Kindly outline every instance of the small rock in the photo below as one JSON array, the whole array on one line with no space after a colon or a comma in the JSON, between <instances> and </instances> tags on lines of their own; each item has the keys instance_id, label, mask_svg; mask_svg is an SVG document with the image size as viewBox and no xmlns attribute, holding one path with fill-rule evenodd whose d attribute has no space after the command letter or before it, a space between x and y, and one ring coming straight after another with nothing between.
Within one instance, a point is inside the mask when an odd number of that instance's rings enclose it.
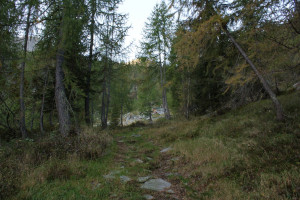
<instances>
[{"instance_id":1,"label":"small rock","mask_svg":"<svg viewBox=\"0 0 300 200\"><path fill-rule=\"evenodd\" d=\"M101 185L102 184L97 181L93 181L91 182L92 186L93 190L94 190L100 187Z\"/></svg>"},{"instance_id":2,"label":"small rock","mask_svg":"<svg viewBox=\"0 0 300 200\"><path fill-rule=\"evenodd\" d=\"M126 183L132 180L132 179L126 176L120 176L120 180L124 183Z\"/></svg>"},{"instance_id":3,"label":"small rock","mask_svg":"<svg viewBox=\"0 0 300 200\"><path fill-rule=\"evenodd\" d=\"M136 159L136 162L138 163L142 163L144 162L140 159Z\"/></svg>"},{"instance_id":4,"label":"small rock","mask_svg":"<svg viewBox=\"0 0 300 200\"><path fill-rule=\"evenodd\" d=\"M154 160L152 158L148 157L146 157L146 159L150 160Z\"/></svg>"},{"instance_id":5,"label":"small rock","mask_svg":"<svg viewBox=\"0 0 300 200\"><path fill-rule=\"evenodd\" d=\"M114 171L113 171L108 174L103 176L104 178L109 179L114 179L115 178L115 174L119 174L121 172L118 170Z\"/></svg>"},{"instance_id":6,"label":"small rock","mask_svg":"<svg viewBox=\"0 0 300 200\"><path fill-rule=\"evenodd\" d=\"M154 199L154 197L148 194L144 194L146 195L143 195L145 199L150 200Z\"/></svg>"},{"instance_id":7,"label":"small rock","mask_svg":"<svg viewBox=\"0 0 300 200\"><path fill-rule=\"evenodd\" d=\"M173 149L171 147L167 147L169 148L166 148L160 151L162 153L168 152L169 151Z\"/></svg>"},{"instance_id":8,"label":"small rock","mask_svg":"<svg viewBox=\"0 0 300 200\"><path fill-rule=\"evenodd\" d=\"M165 176L179 176L179 173L165 173Z\"/></svg>"},{"instance_id":9,"label":"small rock","mask_svg":"<svg viewBox=\"0 0 300 200\"><path fill-rule=\"evenodd\" d=\"M112 197L117 197L117 193L116 195L115 193L110 196Z\"/></svg>"},{"instance_id":10,"label":"small rock","mask_svg":"<svg viewBox=\"0 0 300 200\"><path fill-rule=\"evenodd\" d=\"M144 183L141 187L143 189L147 189L157 191L165 191L163 190L167 189L171 187L171 183L168 182L163 180L164 179L152 179Z\"/></svg>"},{"instance_id":11,"label":"small rock","mask_svg":"<svg viewBox=\"0 0 300 200\"><path fill-rule=\"evenodd\" d=\"M115 176L111 174L108 174L103 176L105 179L114 179L115 177Z\"/></svg>"},{"instance_id":12,"label":"small rock","mask_svg":"<svg viewBox=\"0 0 300 200\"><path fill-rule=\"evenodd\" d=\"M181 158L178 157L175 157L175 158L170 159L173 161L177 161Z\"/></svg>"},{"instance_id":13,"label":"small rock","mask_svg":"<svg viewBox=\"0 0 300 200\"><path fill-rule=\"evenodd\" d=\"M120 140L117 142L121 143L124 143L124 140Z\"/></svg>"},{"instance_id":14,"label":"small rock","mask_svg":"<svg viewBox=\"0 0 300 200\"><path fill-rule=\"evenodd\" d=\"M165 192L172 194L176 193L171 189L169 190L168 190Z\"/></svg>"},{"instance_id":15,"label":"small rock","mask_svg":"<svg viewBox=\"0 0 300 200\"><path fill-rule=\"evenodd\" d=\"M298 82L294 84L293 87L295 90L300 90L300 82Z\"/></svg>"},{"instance_id":16,"label":"small rock","mask_svg":"<svg viewBox=\"0 0 300 200\"><path fill-rule=\"evenodd\" d=\"M148 176L144 177L139 177L137 180L138 182L143 183L150 179L151 177L152 176Z\"/></svg>"}]
</instances>

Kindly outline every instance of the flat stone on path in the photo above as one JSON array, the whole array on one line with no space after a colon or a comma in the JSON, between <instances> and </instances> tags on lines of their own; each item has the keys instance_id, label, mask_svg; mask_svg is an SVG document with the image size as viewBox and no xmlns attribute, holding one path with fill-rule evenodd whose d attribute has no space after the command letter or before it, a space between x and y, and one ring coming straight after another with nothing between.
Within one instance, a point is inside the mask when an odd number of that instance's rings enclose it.
<instances>
[{"instance_id":1,"label":"flat stone on path","mask_svg":"<svg viewBox=\"0 0 300 200\"><path fill-rule=\"evenodd\" d=\"M174 194L175 192L171 189L170 189L166 191L167 193Z\"/></svg>"},{"instance_id":2,"label":"flat stone on path","mask_svg":"<svg viewBox=\"0 0 300 200\"><path fill-rule=\"evenodd\" d=\"M169 148L166 148L160 151L162 153L168 152L169 151L173 149L171 147L167 147Z\"/></svg>"},{"instance_id":3,"label":"flat stone on path","mask_svg":"<svg viewBox=\"0 0 300 200\"><path fill-rule=\"evenodd\" d=\"M116 174L120 173L120 171L118 170L114 171L113 171L108 174L103 176L105 179L114 179Z\"/></svg>"},{"instance_id":4,"label":"flat stone on path","mask_svg":"<svg viewBox=\"0 0 300 200\"><path fill-rule=\"evenodd\" d=\"M171 183L168 182L162 179L152 179L144 183L141 187L143 189L147 189L157 191L163 191L171 187Z\"/></svg>"},{"instance_id":5,"label":"flat stone on path","mask_svg":"<svg viewBox=\"0 0 300 200\"><path fill-rule=\"evenodd\" d=\"M150 200L154 199L154 197L148 194L144 194L146 195L143 195L145 199Z\"/></svg>"},{"instance_id":6,"label":"flat stone on path","mask_svg":"<svg viewBox=\"0 0 300 200\"><path fill-rule=\"evenodd\" d=\"M142 163L144 162L140 159L139 159L134 160L138 163Z\"/></svg>"},{"instance_id":7,"label":"flat stone on path","mask_svg":"<svg viewBox=\"0 0 300 200\"><path fill-rule=\"evenodd\" d=\"M120 180L124 183L126 183L132 180L132 179L126 176L120 176Z\"/></svg>"},{"instance_id":8,"label":"flat stone on path","mask_svg":"<svg viewBox=\"0 0 300 200\"><path fill-rule=\"evenodd\" d=\"M139 177L137 180L138 182L143 183L150 179L151 177L152 176L148 176L144 177Z\"/></svg>"}]
</instances>

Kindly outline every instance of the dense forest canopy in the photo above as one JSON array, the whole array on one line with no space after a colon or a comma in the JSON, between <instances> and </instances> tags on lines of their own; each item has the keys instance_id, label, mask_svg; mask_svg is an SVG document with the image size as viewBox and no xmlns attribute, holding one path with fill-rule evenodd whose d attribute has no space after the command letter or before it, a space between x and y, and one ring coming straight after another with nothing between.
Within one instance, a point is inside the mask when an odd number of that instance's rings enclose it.
<instances>
[{"instance_id":1,"label":"dense forest canopy","mask_svg":"<svg viewBox=\"0 0 300 200\"><path fill-rule=\"evenodd\" d=\"M169 119L173 117L183 115L188 119L192 115L198 115L232 109L263 98L271 98L275 106L278 120L284 120L284 111L276 96L293 90L293 85L298 88L299 74L299 46L300 18L299 1L293 0L245 1L241 0L225 1L207 1L181 0L163 1L155 6L145 25L143 37L136 60L128 63L122 61L127 51L124 42L129 27L126 26L128 16L117 12L122 0L92 0L88 1L68 0L58 0L50 1L34 0L18 1L6 0L1 2L1 55L1 97L0 118L1 138L7 140L20 136L24 138L55 130L66 136L70 131L82 125L107 127L109 123L113 126L123 125L123 115L129 112L144 113L150 121L154 107L162 107L165 118Z\"/></svg>"}]
</instances>

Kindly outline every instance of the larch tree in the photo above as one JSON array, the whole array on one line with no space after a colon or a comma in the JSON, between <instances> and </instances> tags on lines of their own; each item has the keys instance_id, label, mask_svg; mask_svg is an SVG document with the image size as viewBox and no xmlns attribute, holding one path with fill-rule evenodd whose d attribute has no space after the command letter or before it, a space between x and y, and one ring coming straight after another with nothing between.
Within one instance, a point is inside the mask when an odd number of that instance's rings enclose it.
<instances>
[{"instance_id":1,"label":"larch tree","mask_svg":"<svg viewBox=\"0 0 300 200\"><path fill-rule=\"evenodd\" d=\"M167 98L166 83L167 85L166 78L166 69L168 62L168 57L170 53L172 36L173 26L173 17L168 11L167 6L164 1L161 4L157 4L154 9L146 24L144 31L144 39L141 44L142 52L142 56L147 57L151 61L157 62L159 68L160 74L160 84L162 92L162 103L164 111L165 117L166 119L170 119L171 115L170 114Z\"/></svg>"},{"instance_id":2,"label":"larch tree","mask_svg":"<svg viewBox=\"0 0 300 200\"><path fill-rule=\"evenodd\" d=\"M203 23L208 25L204 31L207 31L206 36L209 31L206 30L211 30L216 33L220 29L227 35L228 39L233 43L257 76L263 86L263 87L270 97L275 106L277 119L280 121L284 119L283 109L275 94L264 77L246 53L235 39L228 30L228 26L229 22L234 23L236 22L236 19L241 20L242 24L248 23L241 18L236 18L232 17L232 21L228 20L231 16L227 13L230 3L223 1L211 1L205 0L197 2L189 0L180 0L176 1L172 0L172 4L177 3L179 4L180 8L186 7L191 9L192 7L195 18ZM262 19L258 17L254 18L252 16L251 20L257 20ZM211 13L208 17L204 13ZM249 23L252 25L253 21ZM199 42L206 42L204 40Z\"/></svg>"},{"instance_id":3,"label":"larch tree","mask_svg":"<svg viewBox=\"0 0 300 200\"><path fill-rule=\"evenodd\" d=\"M101 54L103 66L102 83L102 94L101 117L101 124L103 128L107 127L108 118L110 105L111 91L111 83L113 76L112 77L113 71L113 66L115 61L116 63L118 56L122 55L123 47L123 43L129 27L125 26L127 15L120 14L117 12L118 6L122 1L120 0L114 0L109 2L108 2L105 12L104 20L103 25L101 29L100 34L101 47L103 50Z\"/></svg>"}]
</instances>

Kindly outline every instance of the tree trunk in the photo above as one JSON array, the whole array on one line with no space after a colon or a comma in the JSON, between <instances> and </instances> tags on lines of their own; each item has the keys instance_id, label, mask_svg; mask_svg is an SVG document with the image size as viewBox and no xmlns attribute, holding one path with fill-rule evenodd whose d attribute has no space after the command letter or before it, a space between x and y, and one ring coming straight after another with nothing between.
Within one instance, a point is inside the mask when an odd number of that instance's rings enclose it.
<instances>
[{"instance_id":1,"label":"tree trunk","mask_svg":"<svg viewBox=\"0 0 300 200\"><path fill-rule=\"evenodd\" d=\"M26 128L25 113L24 93L24 82L25 76L24 78L25 64L27 52L27 46L29 34L30 24L31 9L31 5L29 5L28 10L27 18L26 23L25 34L24 43L23 56L23 61L21 64L20 90L20 130L22 134L22 138L26 138L27 136Z\"/></svg>"},{"instance_id":2,"label":"tree trunk","mask_svg":"<svg viewBox=\"0 0 300 200\"><path fill-rule=\"evenodd\" d=\"M123 101L121 104L121 112L120 119L121 125L123 128Z\"/></svg>"},{"instance_id":3,"label":"tree trunk","mask_svg":"<svg viewBox=\"0 0 300 200\"><path fill-rule=\"evenodd\" d=\"M277 120L282 121L284 118L284 114L283 109L279 101L276 96L276 95L272 90L267 82L262 75L257 69L255 66L244 51L240 46L229 32L226 26L223 26L223 30L224 30L226 34L230 39L239 51L243 56L247 62L251 67L255 73L258 77L264 88L267 92L271 98L271 99L275 106Z\"/></svg>"},{"instance_id":4,"label":"tree trunk","mask_svg":"<svg viewBox=\"0 0 300 200\"><path fill-rule=\"evenodd\" d=\"M171 118L170 113L168 106L167 97L165 85L166 83L166 79L165 64L163 67L163 95L165 107L164 110L165 108L165 115L166 119L170 119Z\"/></svg>"},{"instance_id":5,"label":"tree trunk","mask_svg":"<svg viewBox=\"0 0 300 200\"><path fill-rule=\"evenodd\" d=\"M92 99L91 102L91 113L92 111L91 116L91 124L93 128L94 125L94 103Z\"/></svg>"},{"instance_id":6,"label":"tree trunk","mask_svg":"<svg viewBox=\"0 0 300 200\"><path fill-rule=\"evenodd\" d=\"M52 117L53 119L53 110L52 108L49 114L49 126L52 127L53 127L53 122Z\"/></svg>"},{"instance_id":7,"label":"tree trunk","mask_svg":"<svg viewBox=\"0 0 300 200\"><path fill-rule=\"evenodd\" d=\"M151 118L149 119L152 123L152 107L150 103L149 117Z\"/></svg>"},{"instance_id":8,"label":"tree trunk","mask_svg":"<svg viewBox=\"0 0 300 200\"><path fill-rule=\"evenodd\" d=\"M298 17L300 17L300 1L298 0L294 0L295 6L295 11L298 13Z\"/></svg>"},{"instance_id":9,"label":"tree trunk","mask_svg":"<svg viewBox=\"0 0 300 200\"><path fill-rule=\"evenodd\" d=\"M106 112L106 106L105 101L106 103L106 82L105 78L103 82L102 95L102 99L101 114L101 124L102 128L106 128L107 127Z\"/></svg>"},{"instance_id":10,"label":"tree trunk","mask_svg":"<svg viewBox=\"0 0 300 200\"><path fill-rule=\"evenodd\" d=\"M106 114L105 112L106 118L105 116L106 120L106 124L107 123L109 111L110 99L110 78L108 74L107 88L107 92L106 99L107 97L106 102Z\"/></svg>"},{"instance_id":11,"label":"tree trunk","mask_svg":"<svg viewBox=\"0 0 300 200\"><path fill-rule=\"evenodd\" d=\"M65 31L64 24L64 17L63 15L60 27L59 40L60 40L56 57L56 71L55 76L56 80L55 85L55 94L56 106L58 114L59 126L60 133L64 136L66 136L69 134L70 126L70 119L68 105L66 94L65 95L64 76L63 67L64 57L65 35L67 35L63 32Z\"/></svg>"},{"instance_id":12,"label":"tree trunk","mask_svg":"<svg viewBox=\"0 0 300 200\"><path fill-rule=\"evenodd\" d=\"M36 102L35 101L32 108L31 117L31 121L30 130L32 133L34 121L34 116L35 112Z\"/></svg>"},{"instance_id":13,"label":"tree trunk","mask_svg":"<svg viewBox=\"0 0 300 200\"><path fill-rule=\"evenodd\" d=\"M91 1L91 8L92 12L90 29L91 41L90 40L89 57L88 70L87 79L87 86L85 94L86 95L85 100L85 118L86 124L90 125L91 124L90 113L90 87L91 75L91 71L93 59L93 54L94 36L95 15L96 9L95 0Z\"/></svg>"},{"instance_id":14,"label":"tree trunk","mask_svg":"<svg viewBox=\"0 0 300 200\"><path fill-rule=\"evenodd\" d=\"M160 78L162 93L162 100L163 106L165 117L166 119L170 119L170 116L168 108L166 95L165 84L165 72L164 65L162 61L161 43L160 42L158 43L159 47L159 60L160 74ZM165 56L165 53L164 54Z\"/></svg>"},{"instance_id":15,"label":"tree trunk","mask_svg":"<svg viewBox=\"0 0 300 200\"><path fill-rule=\"evenodd\" d=\"M44 84L44 86L42 98L41 108L40 115L40 129L42 136L44 133L44 125L43 121L44 111L45 98L47 86L48 84L49 70L49 66L47 66L47 70L46 77Z\"/></svg>"}]
</instances>

